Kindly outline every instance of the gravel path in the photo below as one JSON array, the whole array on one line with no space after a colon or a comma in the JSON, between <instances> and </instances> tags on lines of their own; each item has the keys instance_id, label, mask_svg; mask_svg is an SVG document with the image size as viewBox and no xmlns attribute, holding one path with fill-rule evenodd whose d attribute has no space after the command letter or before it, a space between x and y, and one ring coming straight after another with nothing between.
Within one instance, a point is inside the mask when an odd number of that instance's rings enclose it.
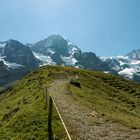
<instances>
[{"instance_id":1,"label":"gravel path","mask_svg":"<svg viewBox=\"0 0 140 140\"><path fill-rule=\"evenodd\" d=\"M67 80L57 80L55 81L54 81L49 89L50 94L51 94L54 99L57 106L67 127L72 139L75 140L140 140L140 130L133 130L126 127L117 123L113 123L115 122L105 120L104 117L103 117L94 110L90 110L79 102L69 93L68 88L69 81Z\"/></svg>"}]
</instances>

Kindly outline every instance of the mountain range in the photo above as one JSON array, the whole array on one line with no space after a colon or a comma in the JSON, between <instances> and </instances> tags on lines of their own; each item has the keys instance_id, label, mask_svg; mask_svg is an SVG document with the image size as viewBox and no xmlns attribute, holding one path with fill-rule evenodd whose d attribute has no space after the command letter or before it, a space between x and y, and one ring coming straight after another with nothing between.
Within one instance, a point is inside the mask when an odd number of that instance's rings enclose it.
<instances>
[{"instance_id":1,"label":"mountain range","mask_svg":"<svg viewBox=\"0 0 140 140\"><path fill-rule=\"evenodd\" d=\"M136 80L134 81L140 82L140 50L135 50L127 54L128 55L113 57L100 57L96 56L96 54L92 52L82 52L80 48L73 43L67 39L58 34L54 34L52 35L51 35L45 39L33 44L29 43L25 44L23 44L15 40L9 40L4 42L0 42L0 85L2 86L10 83L18 79L19 79L28 73L32 70L40 66L47 65L51 65L72 66L78 68L82 68L86 69L103 71L105 73L109 73L119 75L129 79Z\"/></svg>"}]
</instances>

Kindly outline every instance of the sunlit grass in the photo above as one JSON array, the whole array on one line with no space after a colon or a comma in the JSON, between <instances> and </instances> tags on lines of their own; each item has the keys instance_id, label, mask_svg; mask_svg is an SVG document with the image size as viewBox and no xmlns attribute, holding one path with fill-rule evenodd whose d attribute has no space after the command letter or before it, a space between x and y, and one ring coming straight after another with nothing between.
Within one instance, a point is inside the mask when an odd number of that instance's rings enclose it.
<instances>
[{"instance_id":1,"label":"sunlit grass","mask_svg":"<svg viewBox=\"0 0 140 140\"><path fill-rule=\"evenodd\" d=\"M121 123L132 128L140 128L140 85L136 83L114 76L106 74L96 71L91 71L79 69L75 69L71 67L60 67L46 66L38 69L27 76L22 80L13 85L8 91L0 96L0 139L44 139L48 138L48 125L47 127L48 119L48 109L49 108L45 109L45 100L43 92L43 87L45 86L49 87L52 82L56 79L64 79L62 78L70 79L74 77L78 77L80 82L81 88L71 84L68 89L75 99L76 99L89 108L97 111L107 119L111 119L112 121ZM66 139L66 135L64 129L56 112L54 108L53 117L53 134L56 139Z\"/></svg>"}]
</instances>

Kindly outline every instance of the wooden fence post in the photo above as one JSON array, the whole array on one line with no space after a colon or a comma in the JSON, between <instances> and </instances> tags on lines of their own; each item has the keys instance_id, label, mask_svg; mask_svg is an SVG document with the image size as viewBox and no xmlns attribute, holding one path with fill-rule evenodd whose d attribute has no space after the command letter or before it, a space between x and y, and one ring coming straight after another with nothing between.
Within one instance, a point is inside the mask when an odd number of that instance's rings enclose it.
<instances>
[{"instance_id":1,"label":"wooden fence post","mask_svg":"<svg viewBox=\"0 0 140 140\"><path fill-rule=\"evenodd\" d=\"M44 86L44 92L45 104L45 110L47 108L48 102L48 91L46 86Z\"/></svg>"},{"instance_id":2,"label":"wooden fence post","mask_svg":"<svg viewBox=\"0 0 140 140\"><path fill-rule=\"evenodd\" d=\"M50 95L49 102L49 108L48 121L48 138L49 140L53 140L53 136L52 127L52 118L53 106L53 102L51 97Z\"/></svg>"}]
</instances>

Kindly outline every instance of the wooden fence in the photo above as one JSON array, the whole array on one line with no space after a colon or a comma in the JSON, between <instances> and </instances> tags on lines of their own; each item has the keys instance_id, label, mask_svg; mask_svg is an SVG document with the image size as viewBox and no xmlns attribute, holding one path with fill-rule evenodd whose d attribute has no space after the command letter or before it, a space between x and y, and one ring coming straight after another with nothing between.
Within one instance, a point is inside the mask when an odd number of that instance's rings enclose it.
<instances>
[{"instance_id":1,"label":"wooden fence","mask_svg":"<svg viewBox=\"0 0 140 140\"><path fill-rule=\"evenodd\" d=\"M45 102L45 109L46 109L48 105L49 110L48 111L48 138L49 140L53 140L53 135L52 126L53 116L52 118L53 112L53 104L58 114L62 124L64 128L69 139L70 140L72 140L67 128L62 117L56 104L55 101L49 92L47 87L44 87L44 91L43 94L44 92Z\"/></svg>"}]
</instances>

